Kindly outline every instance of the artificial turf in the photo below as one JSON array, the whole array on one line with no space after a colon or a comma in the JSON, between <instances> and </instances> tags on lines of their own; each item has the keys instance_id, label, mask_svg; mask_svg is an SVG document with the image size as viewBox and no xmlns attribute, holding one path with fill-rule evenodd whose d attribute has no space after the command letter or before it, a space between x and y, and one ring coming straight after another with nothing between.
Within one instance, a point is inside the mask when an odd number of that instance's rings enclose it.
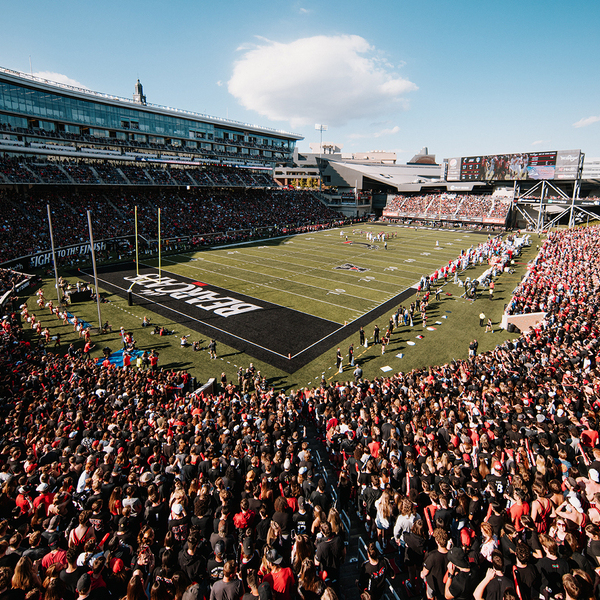
<instances>
[{"instance_id":1,"label":"artificial turf","mask_svg":"<svg viewBox=\"0 0 600 600\"><path fill-rule=\"evenodd\" d=\"M382 355L380 345L358 346L358 327L362 324L368 338L372 339L375 322L383 333L398 302L405 306L414 300L414 286L422 275L429 274L458 256L461 250L485 241L486 236L472 231L417 229L386 226L379 224L362 224L357 230L397 234L384 247L383 242L369 242L363 233L352 233L352 229L334 230L227 248L218 248L190 254L162 257L162 274L186 277L339 324L342 332L320 346L311 361L291 373L223 342L218 343L217 360L211 360L206 349L209 337L189 327L183 320L153 313L139 305L128 307L127 300L108 289L102 294L109 302L101 304L102 318L113 326L112 333L94 335L95 348L91 356L100 357L105 346L117 351L121 346L119 326L133 332L139 349L157 349L160 354L160 365L165 368L188 369L201 383L212 377L219 379L222 372L235 381L238 367L247 367L251 361L278 390L317 385L323 376L327 382L352 379L353 368L348 365L347 354L350 343L354 344L356 362L361 365L365 377L369 378L467 357L469 343L477 337L480 352L516 335L498 329L504 307L525 271L527 262L535 256L538 237L532 235L532 245L516 259L515 274L503 274L496 281L494 300L490 301L486 290L475 302L460 297L464 290L450 281L443 287L439 303L432 294L428 311L427 330L418 318L412 327L398 327ZM71 341L82 344L71 325L63 325L45 309L37 311L32 297L29 306L54 335L60 331L63 353ZM83 302L70 306L71 311L96 326L98 321L96 303ZM141 328L144 315L176 333L172 336L161 337L151 334L151 328ZM481 311L494 322L494 333L486 333L478 326ZM189 342L200 340L203 350L195 353L191 347L180 348L181 335L189 335ZM341 347L344 358L344 371L340 375L335 368L336 347ZM46 299L57 300L52 279L44 282ZM477 276L487 265L467 270L460 278ZM77 274L65 273L65 279L75 283ZM158 261L154 260L146 263L156 268ZM349 271L347 265L365 270ZM298 326L298 336L302 335L302 325ZM55 351L51 343L48 351Z\"/></svg>"}]
</instances>

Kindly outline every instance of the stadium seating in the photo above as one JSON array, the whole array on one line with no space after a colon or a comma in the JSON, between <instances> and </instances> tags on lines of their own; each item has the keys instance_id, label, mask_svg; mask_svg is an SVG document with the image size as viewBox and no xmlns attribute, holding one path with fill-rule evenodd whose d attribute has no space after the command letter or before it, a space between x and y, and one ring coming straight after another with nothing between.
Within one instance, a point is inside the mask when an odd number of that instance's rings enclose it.
<instances>
[{"instance_id":1,"label":"stadium seating","mask_svg":"<svg viewBox=\"0 0 600 600\"><path fill-rule=\"evenodd\" d=\"M3 246L0 262L47 250L50 246L47 218L47 203L51 208L55 245L61 247L88 241L87 210L91 210L95 240L104 240L133 235L135 207L138 206L138 233L150 239L157 239L157 209L161 208L161 232L163 238L190 238L190 244L207 244L216 242L203 236L242 230L246 230L240 239L249 239L252 229L268 227L300 227L306 224L339 220L341 215L325 206L306 191L218 188L145 188L129 187L117 188L105 186L83 189L73 186L37 186L26 191L6 189L0 191L0 207L3 217L0 227L0 236ZM142 179L141 168L98 169L98 176L116 178L125 172L127 179ZM245 183L265 183L265 175L247 175ZM231 183L235 175L219 174L218 181ZM229 233L228 242L233 239Z\"/></svg>"},{"instance_id":2,"label":"stadium seating","mask_svg":"<svg viewBox=\"0 0 600 600\"><path fill-rule=\"evenodd\" d=\"M438 219L460 221L479 220L487 218L501 219L506 220L510 207L510 200L488 195L443 193L412 196L406 196L398 195L391 199L386 206L385 211L392 211L397 214L397 218L412 218L417 217L432 220Z\"/></svg>"}]
</instances>

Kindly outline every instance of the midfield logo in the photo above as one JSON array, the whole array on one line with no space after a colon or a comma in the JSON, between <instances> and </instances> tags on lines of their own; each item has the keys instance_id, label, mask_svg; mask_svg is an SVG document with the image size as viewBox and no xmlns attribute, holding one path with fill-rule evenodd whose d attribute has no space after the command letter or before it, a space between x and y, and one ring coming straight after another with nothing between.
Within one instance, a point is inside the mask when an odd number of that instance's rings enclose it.
<instances>
[{"instance_id":1,"label":"midfield logo","mask_svg":"<svg viewBox=\"0 0 600 600\"><path fill-rule=\"evenodd\" d=\"M348 270L362 273L368 271L369 269L361 267L359 267L349 263L344 264L333 268L336 270Z\"/></svg>"},{"instance_id":2,"label":"midfield logo","mask_svg":"<svg viewBox=\"0 0 600 600\"><path fill-rule=\"evenodd\" d=\"M345 241L342 243L349 245L354 245L363 246L370 250L378 250L379 246L375 244L372 244L364 242L359 242L348 240L349 241Z\"/></svg>"}]
</instances>

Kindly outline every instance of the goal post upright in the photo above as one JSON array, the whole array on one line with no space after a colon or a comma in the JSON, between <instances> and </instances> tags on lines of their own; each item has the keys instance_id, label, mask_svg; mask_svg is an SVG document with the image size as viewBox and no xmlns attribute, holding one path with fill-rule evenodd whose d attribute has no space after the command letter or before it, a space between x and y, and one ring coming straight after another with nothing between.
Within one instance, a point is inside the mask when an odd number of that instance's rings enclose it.
<instances>
[{"instance_id":1,"label":"goal post upright","mask_svg":"<svg viewBox=\"0 0 600 600\"><path fill-rule=\"evenodd\" d=\"M159 283L161 280L161 209L159 206L158 211L158 265L159 279Z\"/></svg>"},{"instance_id":2,"label":"goal post upright","mask_svg":"<svg viewBox=\"0 0 600 600\"><path fill-rule=\"evenodd\" d=\"M136 204L135 209L134 217L135 225L135 246L136 268L136 275L139 276L139 255L138 232L138 208Z\"/></svg>"}]
</instances>

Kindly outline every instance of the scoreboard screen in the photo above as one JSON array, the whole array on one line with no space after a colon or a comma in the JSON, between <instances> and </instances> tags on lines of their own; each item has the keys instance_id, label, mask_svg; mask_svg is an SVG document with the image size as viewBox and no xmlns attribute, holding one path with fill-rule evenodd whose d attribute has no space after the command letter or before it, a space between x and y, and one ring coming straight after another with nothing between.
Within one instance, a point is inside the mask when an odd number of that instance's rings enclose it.
<instances>
[{"instance_id":1,"label":"scoreboard screen","mask_svg":"<svg viewBox=\"0 0 600 600\"><path fill-rule=\"evenodd\" d=\"M507 154L454 158L448 159L447 181L500 181L531 180L576 179L579 166L580 150L573 150L569 151L553 151L515 154Z\"/></svg>"}]
</instances>

